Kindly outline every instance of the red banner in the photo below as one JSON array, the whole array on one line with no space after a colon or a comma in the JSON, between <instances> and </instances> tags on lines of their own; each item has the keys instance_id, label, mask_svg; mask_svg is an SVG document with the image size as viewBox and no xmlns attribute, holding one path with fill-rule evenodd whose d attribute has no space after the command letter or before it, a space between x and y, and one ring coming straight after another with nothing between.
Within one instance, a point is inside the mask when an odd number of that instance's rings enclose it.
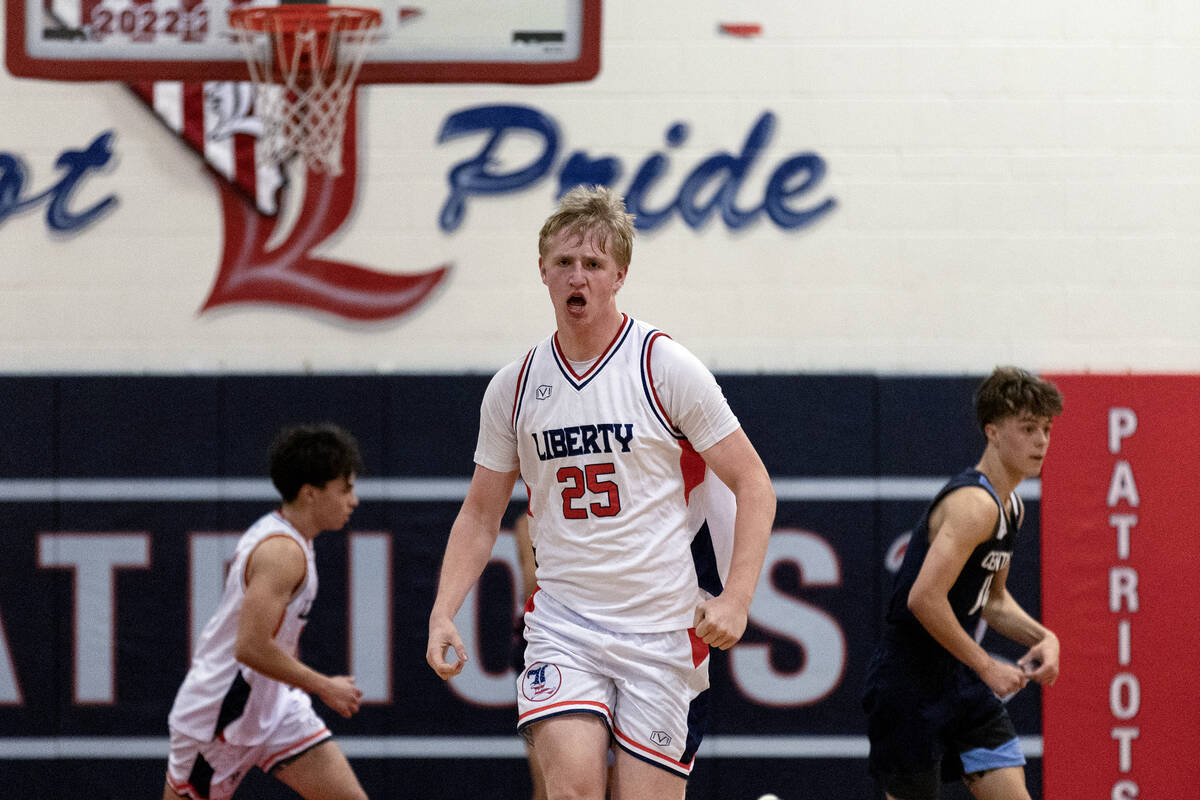
<instances>
[{"instance_id":1,"label":"red banner","mask_svg":"<svg viewBox=\"0 0 1200 800\"><path fill-rule=\"evenodd\" d=\"M1046 798L1176 798L1195 791L1200 782L1200 698L1194 683L1200 664L1200 595L1194 583L1200 567L1200 376L1069 375L1049 376L1063 391L1065 411L1054 425L1051 448L1042 482L1041 517L1043 620L1062 639L1061 676L1044 694L1044 785Z\"/></svg>"}]
</instances>

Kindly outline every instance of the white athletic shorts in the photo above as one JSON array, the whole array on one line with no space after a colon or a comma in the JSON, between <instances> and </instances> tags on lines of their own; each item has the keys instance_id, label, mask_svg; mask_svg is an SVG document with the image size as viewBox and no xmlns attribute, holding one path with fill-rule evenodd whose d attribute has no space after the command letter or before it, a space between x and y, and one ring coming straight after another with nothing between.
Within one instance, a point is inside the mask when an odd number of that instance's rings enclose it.
<instances>
[{"instance_id":1,"label":"white athletic shorts","mask_svg":"<svg viewBox=\"0 0 1200 800\"><path fill-rule=\"evenodd\" d=\"M256 766L268 773L283 762L304 753L333 735L312 708L311 703L293 702L280 723L261 744L247 746L230 744L222 739L205 742L194 739L174 730L170 730L170 751L168 761L167 782L176 793L199 800L229 800L249 770Z\"/></svg>"},{"instance_id":2,"label":"white athletic shorts","mask_svg":"<svg viewBox=\"0 0 1200 800\"><path fill-rule=\"evenodd\" d=\"M517 681L518 731L523 733L532 724L561 714L592 713L604 719L617 745L631 755L686 778L690 772L707 720L708 648L691 629L658 633L619 633L600 627L562 605L540 590L531 599L525 614L525 667Z\"/></svg>"}]
</instances>

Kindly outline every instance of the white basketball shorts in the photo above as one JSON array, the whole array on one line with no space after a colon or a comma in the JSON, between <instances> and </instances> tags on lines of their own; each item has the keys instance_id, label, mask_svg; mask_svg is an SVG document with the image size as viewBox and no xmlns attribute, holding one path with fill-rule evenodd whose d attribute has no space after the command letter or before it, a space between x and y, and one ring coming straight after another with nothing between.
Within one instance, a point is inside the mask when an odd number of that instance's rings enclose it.
<instances>
[{"instance_id":1,"label":"white basketball shorts","mask_svg":"<svg viewBox=\"0 0 1200 800\"><path fill-rule=\"evenodd\" d=\"M588 713L601 717L609 727L617 745L631 755L686 778L690 772L707 720L708 648L691 629L658 633L619 633L600 627L538 590L531 599L525 615L525 667L517 682L518 732L525 732L529 725L563 714Z\"/></svg>"},{"instance_id":2,"label":"white basketball shorts","mask_svg":"<svg viewBox=\"0 0 1200 800\"><path fill-rule=\"evenodd\" d=\"M295 697L288 693L289 709L265 741L256 745L234 745L219 739L207 742L199 741L174 730L170 730L170 751L168 761L167 782L176 793L199 800L229 800L248 771L256 765L267 773L283 762L301 755L333 735L312 708L307 696Z\"/></svg>"}]
</instances>

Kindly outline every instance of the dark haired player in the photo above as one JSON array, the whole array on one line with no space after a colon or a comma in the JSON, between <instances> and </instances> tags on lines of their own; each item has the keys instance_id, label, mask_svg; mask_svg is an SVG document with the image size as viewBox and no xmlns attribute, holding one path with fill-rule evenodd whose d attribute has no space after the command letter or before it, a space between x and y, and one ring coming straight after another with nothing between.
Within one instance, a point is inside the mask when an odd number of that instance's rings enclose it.
<instances>
[{"instance_id":1,"label":"dark haired player","mask_svg":"<svg viewBox=\"0 0 1200 800\"><path fill-rule=\"evenodd\" d=\"M914 529L888 608L885 633L870 662L863 704L869 718L870 768L891 800L936 800L942 781L962 780L979 800L1028 800L1022 750L1001 698L1020 690L1031 680L1050 686L1059 671L1059 639L1022 609L1006 588L1009 565L1025 507L1014 490L1022 480L1040 474L1049 442L1052 419L1062 411L1062 397L1054 385L1016 367L999 367L981 383L976 395L976 412L987 443L978 464L951 479L936 496ZM1029 649L1015 665L992 658L971 636L981 615L992 629Z\"/></svg>"},{"instance_id":2,"label":"dark haired player","mask_svg":"<svg viewBox=\"0 0 1200 800\"><path fill-rule=\"evenodd\" d=\"M177 694L169 716L170 750L164 800L228 800L250 768L258 766L309 800L365 800L366 795L344 755L313 708L310 693L345 718L357 713L362 695L351 676L325 676L296 659L298 641L318 588L312 541L323 531L343 529L357 504L353 483L362 466L357 443L350 434L332 424L285 429L270 449L270 476L283 501L279 509L260 518L239 540L219 608L203 630L189 670Z\"/></svg>"}]
</instances>

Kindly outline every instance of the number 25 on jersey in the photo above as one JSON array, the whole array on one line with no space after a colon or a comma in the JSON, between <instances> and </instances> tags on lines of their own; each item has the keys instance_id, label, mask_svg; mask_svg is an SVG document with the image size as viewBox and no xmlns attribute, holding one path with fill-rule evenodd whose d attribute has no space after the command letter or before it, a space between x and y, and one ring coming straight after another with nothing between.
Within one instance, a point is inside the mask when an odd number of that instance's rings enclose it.
<instances>
[{"instance_id":1,"label":"number 25 on jersey","mask_svg":"<svg viewBox=\"0 0 1200 800\"><path fill-rule=\"evenodd\" d=\"M597 517L611 517L619 513L621 508L620 494L618 485L605 477L616 473L613 463L597 463L580 466L562 466L556 473L556 479L562 487L563 514L566 519L587 519L589 515ZM589 493L595 499L591 502L585 502L584 497Z\"/></svg>"}]
</instances>

